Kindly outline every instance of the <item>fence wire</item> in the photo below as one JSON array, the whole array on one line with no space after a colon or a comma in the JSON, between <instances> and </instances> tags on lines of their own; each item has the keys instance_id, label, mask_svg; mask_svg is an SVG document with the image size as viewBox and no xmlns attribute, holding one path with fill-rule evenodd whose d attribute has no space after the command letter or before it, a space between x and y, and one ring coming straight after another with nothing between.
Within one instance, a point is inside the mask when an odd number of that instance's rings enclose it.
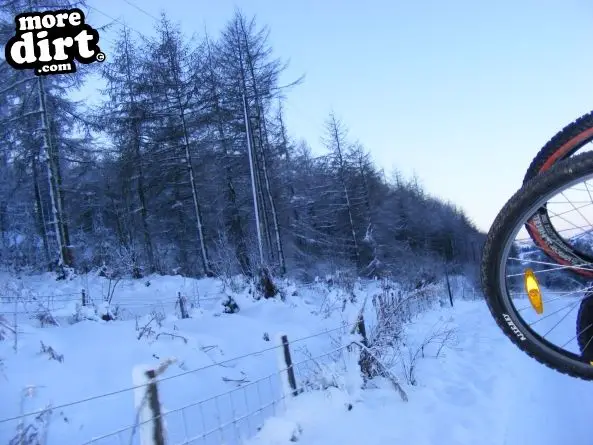
<instances>
[{"instance_id":1,"label":"fence wire","mask_svg":"<svg viewBox=\"0 0 593 445\"><path fill-rule=\"evenodd\" d=\"M168 445L186 445L199 443L205 445L236 444L256 434L268 418L278 415L286 409L287 401L282 379L286 368L251 382L244 383L232 390L169 410L164 410L160 417L166 422ZM307 358L296 362L292 365L297 383L297 393L332 386L332 376L327 376L327 367L321 363L323 359L329 359L330 363L335 363L346 346L339 346L327 352L314 355L309 353ZM110 445L133 445L139 443L139 429L155 419L144 421L135 420L130 425L107 434L96 437L84 444ZM161 383L196 373L270 351L278 350L283 345L277 345L257 351L248 353L177 374L155 379L159 386L159 391L167 394ZM62 409L144 388L149 384L142 384L52 407L51 411L56 412ZM313 338L346 329L351 330L358 322L343 323L336 327L290 341L290 345L302 344ZM0 420L0 425L42 415L47 410L39 410ZM198 301L221 300L220 296L215 298L200 298ZM81 294L75 294L71 301L81 301ZM145 307L154 307L162 302L152 302ZM177 302L179 297L164 301ZM52 296L37 296L37 298L55 298ZM298 348L293 348L293 355Z\"/></svg>"},{"instance_id":2,"label":"fence wire","mask_svg":"<svg viewBox=\"0 0 593 445\"><path fill-rule=\"evenodd\" d=\"M179 378L191 374L197 373L253 356L258 356L264 353L276 350L283 347L282 345L275 345L260 350L251 352L220 361L214 362L204 366L154 380L156 383L160 383ZM142 384L125 388L107 393L88 397L86 398L52 407L52 410L57 410L73 406L103 398L112 396L142 388L149 384ZM348 328L355 327L356 323L344 323L334 328L328 329L303 337L298 338L290 342L291 345L304 342L308 340L342 330ZM21 419L19 418L29 417L41 414L45 410L37 410L28 413L2 419L0 419L0 424Z\"/></svg>"},{"instance_id":3,"label":"fence wire","mask_svg":"<svg viewBox=\"0 0 593 445\"><path fill-rule=\"evenodd\" d=\"M173 445L191 445L195 444L210 445L238 445L255 435L269 418L280 415L286 411L287 401L285 375L291 368L299 377L296 388L291 388L289 392L302 393L316 389L324 385L322 375L314 375L323 370L321 362L325 359L332 363L336 361L335 355L340 353L350 345L344 345L321 354L302 360L271 374L217 395L164 412L160 415L87 441L82 445L139 445L139 431L142 426L150 425L160 417L166 425L166 443ZM305 366L314 363L317 370L313 372Z\"/></svg>"},{"instance_id":4,"label":"fence wire","mask_svg":"<svg viewBox=\"0 0 593 445\"><path fill-rule=\"evenodd\" d=\"M93 298L88 292L84 292L47 295L31 295L24 297L0 296L0 316L25 316L36 317L40 314L60 311L71 310L73 316L77 305L91 307L108 302L105 298ZM180 295L148 301L142 299L126 298L112 304L112 308L125 311L161 308L168 310L174 308L179 304ZM200 308L203 303L218 301L222 301L224 297L193 297L181 296L188 305L188 309Z\"/></svg>"}]
</instances>

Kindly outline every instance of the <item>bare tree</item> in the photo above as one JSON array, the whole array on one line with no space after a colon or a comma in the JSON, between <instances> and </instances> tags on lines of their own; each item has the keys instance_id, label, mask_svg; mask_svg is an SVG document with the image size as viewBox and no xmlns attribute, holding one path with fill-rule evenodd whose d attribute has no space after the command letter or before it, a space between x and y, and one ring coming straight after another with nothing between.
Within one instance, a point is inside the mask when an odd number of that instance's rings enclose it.
<instances>
[{"instance_id":1,"label":"bare tree","mask_svg":"<svg viewBox=\"0 0 593 445\"><path fill-rule=\"evenodd\" d=\"M174 126L172 130L179 135L179 145L181 146L191 192L193 209L195 215L196 232L203 272L207 277L214 275L208 252L202 210L196 177L194 169L192 152L196 149L192 136L193 132L191 127L192 121L196 122L195 116L200 113L202 105L199 101L197 86L196 69L201 68L200 54L186 45L180 31L174 27L164 14L158 29L159 35L158 40L151 43L147 59L148 71L152 80L151 87L153 102L157 99L164 116L170 117L169 122Z\"/></svg>"},{"instance_id":2,"label":"bare tree","mask_svg":"<svg viewBox=\"0 0 593 445\"><path fill-rule=\"evenodd\" d=\"M347 217L347 222L351 238L352 247L352 251L356 264L358 268L362 267L360 255L360 249L354 218L354 214L353 205L351 201L351 195L348 189L347 177L349 168L347 163L346 152L348 150L347 131L342 122L331 112L326 125L326 131L325 142L326 146L330 152L329 162L336 175L337 185L340 191L338 198L343 200L343 208Z\"/></svg>"},{"instance_id":3,"label":"bare tree","mask_svg":"<svg viewBox=\"0 0 593 445\"><path fill-rule=\"evenodd\" d=\"M121 164L124 169L124 192L134 187L135 195L133 201L131 196L123 199L126 204L126 212L140 215L140 230L149 271L153 272L157 269L155 260L152 236L148 221L148 207L146 195L146 184L143 149L144 142L143 137L144 127L149 116L145 93L149 81L140 69L142 60L137 48L132 40L129 29L124 27L119 38L116 52L111 57L102 73L107 83L107 89L103 92L109 99L103 106L99 118L100 124L115 140L120 151ZM135 264L133 267L135 276L141 275L139 265ZM136 254L132 253L133 263L137 261ZM133 242L130 240L129 246L133 252ZM130 229L130 238L133 238L133 231Z\"/></svg>"}]
</instances>

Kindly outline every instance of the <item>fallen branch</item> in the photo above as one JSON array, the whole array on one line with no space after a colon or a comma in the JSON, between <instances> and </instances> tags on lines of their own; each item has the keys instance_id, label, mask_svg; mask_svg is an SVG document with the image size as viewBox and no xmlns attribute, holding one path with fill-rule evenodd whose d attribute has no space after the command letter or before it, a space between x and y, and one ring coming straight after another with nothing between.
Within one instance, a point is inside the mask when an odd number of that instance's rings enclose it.
<instances>
[{"instance_id":1,"label":"fallen branch","mask_svg":"<svg viewBox=\"0 0 593 445\"><path fill-rule=\"evenodd\" d=\"M223 382L232 383L237 383L238 385L239 386L245 383L249 383L250 382L247 378L239 379L231 379L223 376L222 378Z\"/></svg>"},{"instance_id":2,"label":"fallen branch","mask_svg":"<svg viewBox=\"0 0 593 445\"><path fill-rule=\"evenodd\" d=\"M179 338L183 340L186 345L188 342L187 338L184 337L179 335L173 334L166 332L162 332L158 334L157 334L156 338L158 341L159 336L162 335L167 335L173 338Z\"/></svg>"}]
</instances>

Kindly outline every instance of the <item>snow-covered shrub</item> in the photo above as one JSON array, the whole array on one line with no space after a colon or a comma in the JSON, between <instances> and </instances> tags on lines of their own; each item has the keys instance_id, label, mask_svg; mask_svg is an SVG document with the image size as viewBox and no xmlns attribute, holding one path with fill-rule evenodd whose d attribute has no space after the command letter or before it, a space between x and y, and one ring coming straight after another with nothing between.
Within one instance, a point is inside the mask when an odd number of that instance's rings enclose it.
<instances>
[{"instance_id":1,"label":"snow-covered shrub","mask_svg":"<svg viewBox=\"0 0 593 445\"><path fill-rule=\"evenodd\" d=\"M381 292L371 297L372 305L374 310L375 320L368 332L369 348L389 366L397 359L398 353L403 341L403 332L405 324L411 322L414 317L436 305L442 297L444 290L442 286L434 284L425 285L413 290L384 279L381 284Z\"/></svg>"},{"instance_id":2,"label":"snow-covered shrub","mask_svg":"<svg viewBox=\"0 0 593 445\"><path fill-rule=\"evenodd\" d=\"M214 248L210 250L210 261L215 275L221 277L230 277L241 272L241 266L237 258L233 244L228 238L226 231L220 229L214 242Z\"/></svg>"},{"instance_id":3,"label":"snow-covered shrub","mask_svg":"<svg viewBox=\"0 0 593 445\"><path fill-rule=\"evenodd\" d=\"M154 310L148 315L140 318L136 318L136 324L135 329L138 334L137 339L147 338L148 339L156 337L157 333L154 327L161 327L163 321L166 317L165 314L155 310Z\"/></svg>"},{"instance_id":4,"label":"snow-covered shrub","mask_svg":"<svg viewBox=\"0 0 593 445\"><path fill-rule=\"evenodd\" d=\"M30 289L25 288L23 280L17 279L9 279L4 282L1 291L1 298L3 303L12 305L16 308L25 309L28 304L36 300L35 296Z\"/></svg>"},{"instance_id":5,"label":"snow-covered shrub","mask_svg":"<svg viewBox=\"0 0 593 445\"><path fill-rule=\"evenodd\" d=\"M3 341L7 339L11 333L14 337L15 343L15 352L16 350L17 341L16 334L16 327L11 326L6 318L0 315L0 341ZM3 360L0 356L0 373L3 369Z\"/></svg>"},{"instance_id":6,"label":"snow-covered shrub","mask_svg":"<svg viewBox=\"0 0 593 445\"><path fill-rule=\"evenodd\" d=\"M187 297L183 295L180 293L178 293L178 297L175 304L175 310L179 309L179 312L180 318L185 319L190 318L189 311L191 307L191 305Z\"/></svg>"},{"instance_id":7,"label":"snow-covered shrub","mask_svg":"<svg viewBox=\"0 0 593 445\"><path fill-rule=\"evenodd\" d=\"M46 445L46 438L52 412L50 408L47 408L37 415L33 420L33 421L26 424L23 419L18 425L16 433L7 444L10 445Z\"/></svg>"},{"instance_id":8,"label":"snow-covered shrub","mask_svg":"<svg viewBox=\"0 0 593 445\"><path fill-rule=\"evenodd\" d=\"M281 298L282 300L286 300L288 296L289 297L293 297L299 295L299 290L297 284L291 281L292 280L285 279L281 284L280 288Z\"/></svg>"},{"instance_id":9,"label":"snow-covered shrub","mask_svg":"<svg viewBox=\"0 0 593 445\"><path fill-rule=\"evenodd\" d=\"M305 365L301 366L298 373L302 375L299 385L299 390L326 390L330 388L341 388L340 382L345 374L345 369L343 365L340 361L340 356L336 353L332 360L318 360L312 359Z\"/></svg>"},{"instance_id":10,"label":"snow-covered shrub","mask_svg":"<svg viewBox=\"0 0 593 445\"><path fill-rule=\"evenodd\" d=\"M238 294L242 292L252 284L247 280L245 276L241 275L236 275L234 276L226 277L222 279L223 285L223 292L228 287L232 293Z\"/></svg>"},{"instance_id":11,"label":"snow-covered shrub","mask_svg":"<svg viewBox=\"0 0 593 445\"><path fill-rule=\"evenodd\" d=\"M108 301L103 301L95 306L95 310L97 315L101 320L106 321L112 321L118 318L118 306L112 306Z\"/></svg>"},{"instance_id":12,"label":"snow-covered shrub","mask_svg":"<svg viewBox=\"0 0 593 445\"><path fill-rule=\"evenodd\" d=\"M99 256L103 258L103 264L99 267L98 272L99 276L114 279L126 276L136 279L144 278L144 270L141 264L141 260L138 253L139 249L135 246L121 246L116 249L108 244L105 246L101 246L103 253Z\"/></svg>"},{"instance_id":13,"label":"snow-covered shrub","mask_svg":"<svg viewBox=\"0 0 593 445\"><path fill-rule=\"evenodd\" d=\"M233 314L239 312L240 308L235 300L231 295L227 295L225 300L221 303L224 308L223 312L229 314Z\"/></svg>"},{"instance_id":14,"label":"snow-covered shrub","mask_svg":"<svg viewBox=\"0 0 593 445\"><path fill-rule=\"evenodd\" d=\"M2 341L6 340L11 333L15 333L15 329L14 328L10 326L10 324L6 318L2 315L0 315L0 341Z\"/></svg>"},{"instance_id":15,"label":"snow-covered shrub","mask_svg":"<svg viewBox=\"0 0 593 445\"><path fill-rule=\"evenodd\" d=\"M403 373L407 383L413 386L417 384L416 371L419 360L428 357L437 358L441 356L445 350L455 346L457 342L457 329L444 322L437 322L422 339L414 344L407 344L402 348L401 359L401 365Z\"/></svg>"},{"instance_id":16,"label":"snow-covered shrub","mask_svg":"<svg viewBox=\"0 0 593 445\"><path fill-rule=\"evenodd\" d=\"M48 356L50 360L54 360L60 362L61 364L64 360L63 354L61 354L57 353L53 347L46 345L41 340L41 348L40 353Z\"/></svg>"},{"instance_id":17,"label":"snow-covered shrub","mask_svg":"<svg viewBox=\"0 0 593 445\"><path fill-rule=\"evenodd\" d=\"M33 417L21 417L18 422L15 434L9 441L7 445L46 445L46 439L51 419L53 412L50 406L46 406L44 409ZM23 392L21 403L21 414L24 410L24 406L26 398L33 398L36 394L37 387L27 387Z\"/></svg>"},{"instance_id":18,"label":"snow-covered shrub","mask_svg":"<svg viewBox=\"0 0 593 445\"><path fill-rule=\"evenodd\" d=\"M58 265L55 269L56 277L56 281L59 281L64 280L69 281L73 280L76 276L76 272L73 267L69 267L62 265Z\"/></svg>"},{"instance_id":19,"label":"snow-covered shrub","mask_svg":"<svg viewBox=\"0 0 593 445\"><path fill-rule=\"evenodd\" d=\"M114 268L109 266L104 263L101 267L99 267L97 271L97 275L104 278L113 279L119 277L119 273Z\"/></svg>"},{"instance_id":20,"label":"snow-covered shrub","mask_svg":"<svg viewBox=\"0 0 593 445\"><path fill-rule=\"evenodd\" d=\"M45 307L40 304L37 311L35 313L34 317L39 323L41 327L52 326L59 326L58 322L49 309Z\"/></svg>"},{"instance_id":21,"label":"snow-covered shrub","mask_svg":"<svg viewBox=\"0 0 593 445\"><path fill-rule=\"evenodd\" d=\"M345 290L347 292L351 292L354 290L354 286L357 279L356 274L353 273L346 270L339 270L331 274L326 275L325 281L330 288L335 287Z\"/></svg>"},{"instance_id":22,"label":"snow-covered shrub","mask_svg":"<svg viewBox=\"0 0 593 445\"><path fill-rule=\"evenodd\" d=\"M111 304L114 298L117 285L121 282L122 277L118 274L112 275L113 274L108 274L103 276L108 279L107 286L104 285L102 286L103 300L109 304Z\"/></svg>"},{"instance_id":23,"label":"snow-covered shrub","mask_svg":"<svg viewBox=\"0 0 593 445\"><path fill-rule=\"evenodd\" d=\"M77 302L76 307L74 314L71 317L69 321L72 324L87 320L94 321L98 321L102 318L98 314L95 305L87 305L83 306L83 305Z\"/></svg>"},{"instance_id":24,"label":"snow-covered shrub","mask_svg":"<svg viewBox=\"0 0 593 445\"><path fill-rule=\"evenodd\" d=\"M279 292L279 291L273 280L271 275L268 269L263 266L259 271L258 278L256 282L257 299L260 295L267 299L270 298L274 298Z\"/></svg>"},{"instance_id":25,"label":"snow-covered shrub","mask_svg":"<svg viewBox=\"0 0 593 445\"><path fill-rule=\"evenodd\" d=\"M330 388L336 388L344 391L356 397L364 382L359 361L360 356L358 348L353 342L360 341L360 335L347 335L333 340L334 352L316 357L311 354L307 347L299 348L299 352L307 358L294 367L300 380L296 384L299 391L313 390L326 390Z\"/></svg>"}]
</instances>

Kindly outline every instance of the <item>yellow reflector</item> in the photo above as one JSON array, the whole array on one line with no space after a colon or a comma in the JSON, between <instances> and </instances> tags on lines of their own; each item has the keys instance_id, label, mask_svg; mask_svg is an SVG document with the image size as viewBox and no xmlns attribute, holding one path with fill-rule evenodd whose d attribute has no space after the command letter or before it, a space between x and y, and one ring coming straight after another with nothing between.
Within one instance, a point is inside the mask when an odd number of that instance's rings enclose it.
<instances>
[{"instance_id":1,"label":"yellow reflector","mask_svg":"<svg viewBox=\"0 0 593 445\"><path fill-rule=\"evenodd\" d=\"M532 306L538 314L543 314L543 303L541 294L537 280L535 275L532 269L527 268L524 273L525 286L530 302Z\"/></svg>"}]
</instances>

